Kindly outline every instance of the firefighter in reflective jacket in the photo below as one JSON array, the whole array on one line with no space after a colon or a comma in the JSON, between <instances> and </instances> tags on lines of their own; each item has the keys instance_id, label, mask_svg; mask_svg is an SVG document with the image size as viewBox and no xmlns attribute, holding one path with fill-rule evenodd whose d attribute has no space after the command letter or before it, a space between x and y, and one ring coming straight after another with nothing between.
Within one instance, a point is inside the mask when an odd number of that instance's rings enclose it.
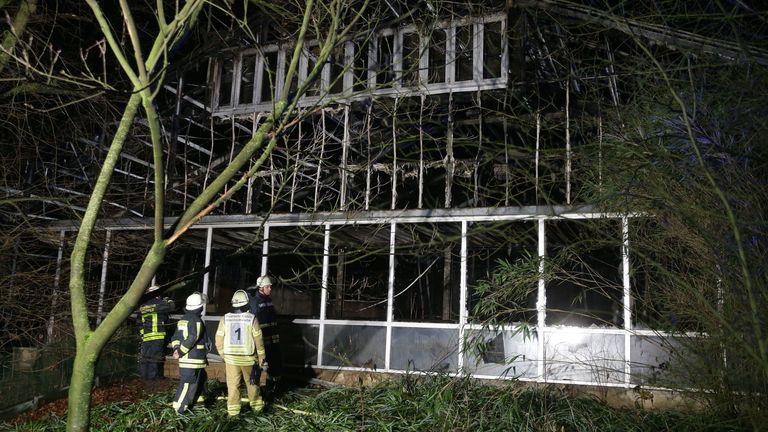
<instances>
[{"instance_id":1,"label":"firefighter in reflective jacket","mask_svg":"<svg viewBox=\"0 0 768 432\"><path fill-rule=\"evenodd\" d=\"M282 356L280 348L276 313L271 296L272 290L272 282L270 276L264 275L257 279L256 286L247 288L251 291L251 296L249 304L250 312L254 314L260 324L265 344L268 377L266 383L265 396L269 399L273 399L278 390L278 385L282 372Z\"/></svg>"},{"instance_id":2,"label":"firefighter in reflective jacket","mask_svg":"<svg viewBox=\"0 0 768 432\"><path fill-rule=\"evenodd\" d=\"M203 295L199 293L193 293L186 300L185 314L178 322L171 344L174 351L173 357L179 361L179 385L173 403L173 407L178 413L182 413L195 402L205 401L203 395L207 378L205 367L207 366L207 336L204 322L201 316L205 300Z\"/></svg>"},{"instance_id":3,"label":"firefighter in reflective jacket","mask_svg":"<svg viewBox=\"0 0 768 432\"><path fill-rule=\"evenodd\" d=\"M252 369L263 364L266 358L262 336L258 321L254 315L248 311L249 298L246 292L240 289L234 293L232 300L233 312L225 314L220 321L216 334L215 343L218 351L224 359L228 392L227 403L227 412L229 416L237 416L241 409L239 388L241 380L245 381L251 409L255 412L263 411L264 403L260 394L258 383L253 383L250 379Z\"/></svg>"},{"instance_id":4,"label":"firefighter in reflective jacket","mask_svg":"<svg viewBox=\"0 0 768 432\"><path fill-rule=\"evenodd\" d=\"M142 298L139 310L142 326L140 332L142 339L140 362L140 378L147 380L163 378L164 352L166 344L166 328L169 322L169 314L175 309L174 302L160 295L159 286L153 285L148 288Z\"/></svg>"}]
</instances>

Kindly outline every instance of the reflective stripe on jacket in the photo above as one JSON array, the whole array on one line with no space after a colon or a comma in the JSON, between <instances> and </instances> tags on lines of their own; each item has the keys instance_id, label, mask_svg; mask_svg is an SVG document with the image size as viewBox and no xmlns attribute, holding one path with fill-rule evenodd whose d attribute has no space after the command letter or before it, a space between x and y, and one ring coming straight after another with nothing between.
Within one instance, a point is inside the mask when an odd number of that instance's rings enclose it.
<instances>
[{"instance_id":1,"label":"reflective stripe on jacket","mask_svg":"<svg viewBox=\"0 0 768 432\"><path fill-rule=\"evenodd\" d=\"M150 299L140 306L139 311L141 317L142 327L140 331L143 341L161 340L166 338L166 327L169 321L169 314L174 308L173 302L165 298L160 297L156 297Z\"/></svg>"},{"instance_id":2,"label":"reflective stripe on jacket","mask_svg":"<svg viewBox=\"0 0 768 432\"><path fill-rule=\"evenodd\" d=\"M207 336L204 322L198 312L187 312L177 324L177 329L173 337L171 344L173 349L179 351L179 367L194 369L206 368L207 362L207 351L205 343Z\"/></svg>"}]
</instances>

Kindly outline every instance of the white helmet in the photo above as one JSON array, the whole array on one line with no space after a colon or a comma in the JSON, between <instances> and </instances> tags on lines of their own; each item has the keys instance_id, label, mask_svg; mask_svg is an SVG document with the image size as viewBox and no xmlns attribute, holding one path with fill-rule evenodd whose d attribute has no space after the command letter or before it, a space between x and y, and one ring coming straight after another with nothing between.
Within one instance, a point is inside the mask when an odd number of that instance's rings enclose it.
<instances>
[{"instance_id":1,"label":"white helmet","mask_svg":"<svg viewBox=\"0 0 768 432\"><path fill-rule=\"evenodd\" d=\"M160 287L157 285L151 285L146 289L146 293L148 294L157 291Z\"/></svg>"},{"instance_id":2,"label":"white helmet","mask_svg":"<svg viewBox=\"0 0 768 432\"><path fill-rule=\"evenodd\" d=\"M186 302L186 309L190 311L199 309L203 307L204 303L204 296L200 293L195 292L187 297Z\"/></svg>"},{"instance_id":3,"label":"white helmet","mask_svg":"<svg viewBox=\"0 0 768 432\"><path fill-rule=\"evenodd\" d=\"M246 306L249 302L249 297L247 293L243 290L237 290L233 295L231 302L232 306L237 308L238 307Z\"/></svg>"},{"instance_id":4,"label":"white helmet","mask_svg":"<svg viewBox=\"0 0 768 432\"><path fill-rule=\"evenodd\" d=\"M257 280L257 286L260 288L268 285L272 285L272 282L270 277L266 275L262 275L264 276L260 276Z\"/></svg>"}]
</instances>

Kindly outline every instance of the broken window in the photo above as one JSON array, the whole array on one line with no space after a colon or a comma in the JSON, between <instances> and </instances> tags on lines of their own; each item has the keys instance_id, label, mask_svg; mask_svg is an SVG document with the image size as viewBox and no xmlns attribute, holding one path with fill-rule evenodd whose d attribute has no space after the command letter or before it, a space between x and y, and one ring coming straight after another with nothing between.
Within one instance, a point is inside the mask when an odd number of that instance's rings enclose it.
<instances>
[{"instance_id":1,"label":"broken window","mask_svg":"<svg viewBox=\"0 0 768 432\"><path fill-rule=\"evenodd\" d=\"M353 83L353 91L361 91L368 88L369 56L369 48L368 39L363 40L354 41L354 50L353 73L354 78Z\"/></svg>"},{"instance_id":2,"label":"broken window","mask_svg":"<svg viewBox=\"0 0 768 432\"><path fill-rule=\"evenodd\" d=\"M234 64L234 57L227 57L222 60L220 68L219 81L219 87L218 91L219 97L218 102L218 106L228 106L232 104L232 100Z\"/></svg>"},{"instance_id":3,"label":"broken window","mask_svg":"<svg viewBox=\"0 0 768 432\"><path fill-rule=\"evenodd\" d=\"M333 211L340 208L341 191L343 156L343 143L345 123L345 115L343 110L324 110L322 115L313 116L315 130L305 128L303 134L309 134L309 138L313 140L303 154L304 158L311 154L318 159L303 162L307 165L307 174L314 176L314 185L311 178L305 178L311 183L307 185L312 188L313 208L317 210ZM309 148L313 149L310 154Z\"/></svg>"},{"instance_id":4,"label":"broken window","mask_svg":"<svg viewBox=\"0 0 768 432\"><path fill-rule=\"evenodd\" d=\"M424 144L419 133L419 127L421 103L421 98L417 96L398 99L398 103L393 117L396 122L395 128L397 169L397 208L418 208L419 201L420 186L423 187L422 181L420 160L422 152L420 146Z\"/></svg>"},{"instance_id":5,"label":"broken window","mask_svg":"<svg viewBox=\"0 0 768 432\"><path fill-rule=\"evenodd\" d=\"M429 35L428 62L428 83L444 83L446 79L445 71L446 59L446 45L447 39L445 29L435 28Z\"/></svg>"},{"instance_id":6,"label":"broken window","mask_svg":"<svg viewBox=\"0 0 768 432\"><path fill-rule=\"evenodd\" d=\"M281 79L279 89L279 91L284 91L285 80L289 79L287 75L290 67L290 57L287 56L286 50L281 50L278 59L278 69L277 76ZM288 83L287 92L287 100L291 101L295 97L298 87L299 80L301 72L298 67L290 78L290 83ZM288 60L286 62L286 56Z\"/></svg>"},{"instance_id":7,"label":"broken window","mask_svg":"<svg viewBox=\"0 0 768 432\"><path fill-rule=\"evenodd\" d=\"M369 189L370 173L371 146L369 140L370 136L368 126L370 101L364 100L357 102L353 102L350 107L347 132L349 137L349 149L346 162L346 168L348 183L346 199L348 209L366 209Z\"/></svg>"},{"instance_id":8,"label":"broken window","mask_svg":"<svg viewBox=\"0 0 768 432\"><path fill-rule=\"evenodd\" d=\"M467 332L468 348L465 352L465 366L472 374L496 377L523 378L533 379L538 376L538 337L536 332L531 330L517 327L508 327L504 329L474 330Z\"/></svg>"},{"instance_id":9,"label":"broken window","mask_svg":"<svg viewBox=\"0 0 768 432\"><path fill-rule=\"evenodd\" d=\"M395 77L394 73L395 51L394 43L395 39L394 34L387 34L378 38L376 63L375 67L376 73L376 83L378 88L391 87L393 86Z\"/></svg>"},{"instance_id":10,"label":"broken window","mask_svg":"<svg viewBox=\"0 0 768 432\"><path fill-rule=\"evenodd\" d=\"M432 208L441 208L446 207L447 171L447 145L449 137L449 95L444 94L425 97L421 113L421 137L420 150L424 164L423 207Z\"/></svg>"},{"instance_id":11,"label":"broken window","mask_svg":"<svg viewBox=\"0 0 768 432\"><path fill-rule=\"evenodd\" d=\"M561 325L585 327L623 327L623 289L621 273L622 254L621 249L621 229L618 220L554 220L547 222L546 227L548 266L547 270L551 277L546 286L547 298L547 311L546 322L548 326Z\"/></svg>"},{"instance_id":12,"label":"broken window","mask_svg":"<svg viewBox=\"0 0 768 432\"><path fill-rule=\"evenodd\" d=\"M311 45L306 52L306 69L304 72L305 79L309 79L308 75L311 73L317 63L317 60L320 53L320 45ZM306 96L312 97L313 96L319 96L321 79L322 74L318 73L306 89Z\"/></svg>"},{"instance_id":13,"label":"broken window","mask_svg":"<svg viewBox=\"0 0 768 432\"><path fill-rule=\"evenodd\" d=\"M474 70L473 66L474 60L474 44L473 40L474 28L473 24L456 27L455 50L455 81L465 81L474 79Z\"/></svg>"},{"instance_id":14,"label":"broken window","mask_svg":"<svg viewBox=\"0 0 768 432\"><path fill-rule=\"evenodd\" d=\"M698 261L697 254L691 254L690 245L673 236L666 237L665 232L669 227L660 228L658 219L649 218L645 219L638 218L630 220L629 225L630 251L630 285L631 289L633 328L639 330L651 330L675 332L688 331L702 331L705 327L702 323L700 316L685 312L693 309L687 304L680 301L685 297L678 294L683 279L689 288L697 291L698 298L708 302L713 309L723 308L722 286L718 286L716 266L711 266L701 274L690 261ZM666 251L665 255L658 253L660 249Z\"/></svg>"},{"instance_id":15,"label":"broken window","mask_svg":"<svg viewBox=\"0 0 768 432\"><path fill-rule=\"evenodd\" d=\"M344 80L346 57L346 44L342 44L336 47L335 47L331 54L329 61L330 65L329 78L329 93L334 94L342 93L344 89Z\"/></svg>"},{"instance_id":16,"label":"broken window","mask_svg":"<svg viewBox=\"0 0 768 432\"><path fill-rule=\"evenodd\" d=\"M272 297L279 314L293 317L314 318L320 318L324 240L324 226L299 226L297 227L270 227L268 239L268 274L273 277L273 286ZM260 261L253 260L251 266L260 269ZM256 280L254 276L252 283Z\"/></svg>"},{"instance_id":17,"label":"broken window","mask_svg":"<svg viewBox=\"0 0 768 432\"><path fill-rule=\"evenodd\" d=\"M261 88L260 102L268 102L272 101L275 95L278 83L277 78L277 73L278 53L275 49L274 51L268 51L263 53L263 66Z\"/></svg>"},{"instance_id":18,"label":"broken window","mask_svg":"<svg viewBox=\"0 0 768 432\"><path fill-rule=\"evenodd\" d=\"M397 225L395 262L394 309L393 318L398 321L437 322L458 322L459 315L460 267L461 258L460 253L461 233L459 224L401 224Z\"/></svg>"},{"instance_id":19,"label":"broken window","mask_svg":"<svg viewBox=\"0 0 768 432\"><path fill-rule=\"evenodd\" d=\"M393 171L393 153L394 149L393 140L393 118L395 114L395 100L390 98L381 98L373 100L372 115L370 122L370 145L371 163L369 209L391 209L393 196L392 183L395 177Z\"/></svg>"},{"instance_id":20,"label":"broken window","mask_svg":"<svg viewBox=\"0 0 768 432\"><path fill-rule=\"evenodd\" d=\"M160 284L173 284L175 289L169 292L169 296L174 300L179 311L183 308L187 296L194 292L203 292L203 286L205 262L205 253L207 234L207 229L191 229L184 237L180 238L166 254L163 262L156 272L155 281ZM212 311L225 309L229 304L229 299L225 299L221 304L215 294L215 289L209 289L208 293L210 301L214 303ZM209 281L214 278L215 272L211 271L209 275Z\"/></svg>"},{"instance_id":21,"label":"broken window","mask_svg":"<svg viewBox=\"0 0 768 432\"><path fill-rule=\"evenodd\" d=\"M536 309L538 282L540 277L538 251L538 230L536 221L504 222L480 222L471 224L467 236L468 249L467 256L468 311L472 322L483 322L501 324L523 323L536 324Z\"/></svg>"},{"instance_id":22,"label":"broken window","mask_svg":"<svg viewBox=\"0 0 768 432\"><path fill-rule=\"evenodd\" d=\"M212 267L209 278L208 293L210 306L206 310L207 314L220 315L232 311L231 298L235 291L247 288L254 281L260 271L260 259L261 253L260 240L252 229L241 230L237 229L215 229L213 233L211 252L211 261ZM235 253L250 244L253 246L241 254Z\"/></svg>"},{"instance_id":23,"label":"broken window","mask_svg":"<svg viewBox=\"0 0 768 432\"><path fill-rule=\"evenodd\" d=\"M334 227L331 233L331 247L328 292L327 317L333 319L353 319L386 321L389 278L389 260L390 224L384 225L370 225Z\"/></svg>"},{"instance_id":24,"label":"broken window","mask_svg":"<svg viewBox=\"0 0 768 432\"><path fill-rule=\"evenodd\" d=\"M501 78L502 74L503 39L502 26L501 21L485 23L483 27L483 79Z\"/></svg>"},{"instance_id":25,"label":"broken window","mask_svg":"<svg viewBox=\"0 0 768 432\"><path fill-rule=\"evenodd\" d=\"M242 64L240 81L240 92L238 102L240 104L249 104L253 102L255 86L256 56L254 55L244 55L242 58Z\"/></svg>"},{"instance_id":26,"label":"broken window","mask_svg":"<svg viewBox=\"0 0 768 432\"><path fill-rule=\"evenodd\" d=\"M420 38L418 33L414 32L407 32L402 34L402 60L401 64L402 74L402 87L413 87L419 85L420 61L421 54L420 43Z\"/></svg>"}]
</instances>

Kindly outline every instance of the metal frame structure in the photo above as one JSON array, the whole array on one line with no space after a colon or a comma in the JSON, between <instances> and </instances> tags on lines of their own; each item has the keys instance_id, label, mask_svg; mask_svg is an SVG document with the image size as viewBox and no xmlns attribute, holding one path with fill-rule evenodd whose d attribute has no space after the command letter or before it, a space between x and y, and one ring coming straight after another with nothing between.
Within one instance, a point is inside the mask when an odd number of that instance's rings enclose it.
<instances>
[{"instance_id":1,"label":"metal frame structure","mask_svg":"<svg viewBox=\"0 0 768 432\"><path fill-rule=\"evenodd\" d=\"M204 219L193 230L205 231L205 266L210 265L213 236L216 229L243 228L263 228L261 274L269 274L270 228L314 226L323 228L323 249L320 315L319 319L295 319L293 323L308 328L319 328L315 367L321 369L370 370L372 366L349 366L329 364L326 351L328 327L353 329L358 327L379 328L385 332L384 365L375 365L378 372L405 373L407 369L393 367L393 331L399 329L423 329L455 333L457 343L455 347L456 367L449 370L456 374L468 372L479 378L493 379L504 378L518 378L524 381L627 387L637 385L642 378L632 374L632 361L633 337L673 337L668 333L652 330L637 330L632 328L630 285L629 224L632 219L644 216L635 214L616 214L596 212L589 207L558 206L548 207L526 207L424 210L404 210L382 211L353 215L343 212L304 214L275 214L266 219L255 216L211 216ZM591 328L547 325L545 320L547 309L547 287L543 277L538 280L537 316L532 338L524 342L535 350L535 376L511 373L493 374L479 372L471 365L465 348L466 339L470 333L484 330L480 325L468 320L467 249L469 224L481 222L509 222L532 221L537 224L540 272L543 272L544 259L547 255L545 222L559 220L586 220L590 219L609 219L621 221L621 232L616 234L622 238L623 328ZM456 323L410 322L394 320L393 315L394 282L397 277L395 262L395 236L400 225L440 222L461 224L461 271L459 317ZM387 313L385 320L365 320L331 319L327 317L331 232L332 227L350 225L390 225ZM622 341L621 358L606 360L622 363L621 370L608 371L621 379L607 380L598 379L606 370L595 370L593 380L562 379L550 371L549 366L563 360L555 360L551 351L555 349L552 341L556 339L596 338L619 337ZM145 230L153 225L150 219L123 219L102 222L101 228L109 232L124 230ZM66 232L75 228L64 223L58 223L62 238ZM494 329L501 332L515 331L517 325L511 324ZM109 244L105 246L102 279L106 272ZM208 293L210 276L205 273L202 292ZM207 315L207 320L219 320L219 315ZM62 244L59 253L59 265L61 265ZM511 357L509 365L514 365L516 360Z\"/></svg>"}]
</instances>

